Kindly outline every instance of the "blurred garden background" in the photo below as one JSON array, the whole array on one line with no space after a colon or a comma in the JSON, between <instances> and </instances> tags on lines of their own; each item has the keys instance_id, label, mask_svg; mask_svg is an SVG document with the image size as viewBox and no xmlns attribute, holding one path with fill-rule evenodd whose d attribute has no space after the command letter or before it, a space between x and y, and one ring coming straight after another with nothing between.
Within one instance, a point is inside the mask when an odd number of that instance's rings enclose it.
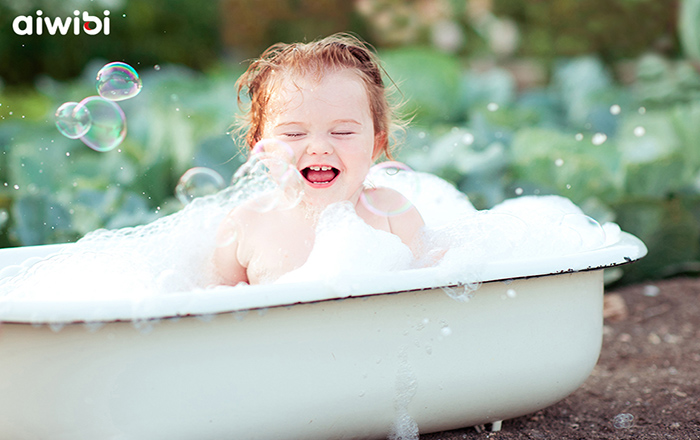
<instances>
[{"instance_id":1,"label":"blurred garden background","mask_svg":"<svg viewBox=\"0 0 700 440\"><path fill-rule=\"evenodd\" d=\"M434 173L454 183L482 210L510 197L553 194L567 196L598 222L613 221L648 244L649 256L625 269L621 283L700 273L700 0L205 0L0 0L0 247L70 242L97 228L118 228L146 223L183 208L173 193L179 178L187 170L198 165L216 170L228 181L246 157L230 133L238 111L234 83L250 59L274 42L310 40L343 30L356 33L376 47L400 93L396 94L412 124L401 137L396 157L416 170ZM137 69L144 87L137 97L119 103L127 116L128 136L116 150L100 153L58 133L53 114L62 103L95 95L95 74L110 61L123 61ZM44 17L70 17L76 9L101 18L109 10L110 35L16 35L11 24L18 15L35 17L40 9Z\"/></svg>"}]
</instances>

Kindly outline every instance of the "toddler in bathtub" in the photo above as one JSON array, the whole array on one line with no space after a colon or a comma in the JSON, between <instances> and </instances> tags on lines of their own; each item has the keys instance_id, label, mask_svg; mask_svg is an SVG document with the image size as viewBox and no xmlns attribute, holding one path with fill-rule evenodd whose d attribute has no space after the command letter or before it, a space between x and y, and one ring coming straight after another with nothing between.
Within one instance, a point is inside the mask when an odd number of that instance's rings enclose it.
<instances>
[{"instance_id":1,"label":"toddler in bathtub","mask_svg":"<svg viewBox=\"0 0 700 440\"><path fill-rule=\"evenodd\" d=\"M304 189L301 202L292 209L261 212L244 203L232 210L220 225L214 257L214 266L222 283L234 285L240 282L255 284L272 282L303 265L309 257L314 244L318 214L330 205L339 202L349 202L359 218L375 229L395 234L407 246L412 247L424 222L415 207L400 210L400 214L388 216L381 212L394 212L408 202L400 193L388 188L367 188L364 182L370 168L382 154L390 158L389 135L394 113L388 102L379 64L373 52L355 37L338 34L310 43L272 45L258 60L254 61L238 81L238 94L247 93L250 99L250 107L246 119L246 142L250 149L262 139L277 139L290 146L294 157L292 161L303 177ZM360 201L369 197L373 201L371 208Z\"/></svg>"}]
</instances>

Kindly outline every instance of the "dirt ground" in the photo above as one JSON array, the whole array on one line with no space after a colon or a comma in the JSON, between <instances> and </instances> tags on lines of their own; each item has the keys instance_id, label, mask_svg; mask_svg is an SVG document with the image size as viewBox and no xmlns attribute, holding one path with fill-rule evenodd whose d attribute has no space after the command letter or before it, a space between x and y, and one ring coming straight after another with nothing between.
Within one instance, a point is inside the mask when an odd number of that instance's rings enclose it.
<instances>
[{"instance_id":1,"label":"dirt ground","mask_svg":"<svg viewBox=\"0 0 700 440\"><path fill-rule=\"evenodd\" d=\"M501 432L492 432L473 427L453 431L421 435L420 440L488 439L492 440L541 439L573 440L584 439L672 439L677 440L700 439L700 278L677 278L673 279L628 286L606 292L606 316L602 352L597 365L588 380L575 392L559 403L533 414L503 422Z\"/></svg>"}]
</instances>

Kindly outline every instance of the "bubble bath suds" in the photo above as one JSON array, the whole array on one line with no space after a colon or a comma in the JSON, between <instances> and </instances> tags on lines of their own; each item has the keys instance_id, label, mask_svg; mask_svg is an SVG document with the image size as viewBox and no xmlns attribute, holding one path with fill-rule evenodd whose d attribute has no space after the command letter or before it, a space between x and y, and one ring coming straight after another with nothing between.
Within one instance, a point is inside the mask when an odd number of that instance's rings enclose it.
<instances>
[{"instance_id":1,"label":"bubble bath suds","mask_svg":"<svg viewBox=\"0 0 700 440\"><path fill-rule=\"evenodd\" d=\"M613 223L599 225L567 199L556 196L524 197L508 200L487 211L477 211L465 196L448 183L433 175L416 172L388 173L379 168L368 175L368 185L393 187L414 203L425 219L421 259L415 262L410 251L395 235L376 230L364 223L347 203L333 204L323 212L319 220L315 245L306 263L300 268L283 276L276 283L315 281L330 283L341 292L351 287L353 278L432 266L446 285L468 284L478 279L481 268L492 261L519 260L566 255L613 244L619 239L620 229ZM218 225L231 209L246 200L259 195L260 191L250 184L231 186L214 195L198 198L177 213L143 226L118 230L97 230L48 258L28 260L21 266L11 266L0 271L0 297L57 300L80 300L123 299L137 301L141 298L177 292L197 292L217 285L211 262ZM260 179L247 179L257 185Z\"/></svg>"}]
</instances>

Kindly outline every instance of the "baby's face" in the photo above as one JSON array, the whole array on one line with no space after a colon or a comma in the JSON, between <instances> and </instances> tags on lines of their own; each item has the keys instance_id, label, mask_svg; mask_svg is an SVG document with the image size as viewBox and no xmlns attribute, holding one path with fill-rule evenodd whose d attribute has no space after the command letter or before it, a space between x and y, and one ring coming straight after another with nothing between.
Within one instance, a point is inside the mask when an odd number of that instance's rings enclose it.
<instances>
[{"instance_id":1,"label":"baby's face","mask_svg":"<svg viewBox=\"0 0 700 440\"><path fill-rule=\"evenodd\" d=\"M274 138L289 144L294 152L297 168L305 179L305 202L314 205L324 206L335 202L347 200L356 203L362 189L364 180L375 156L375 135L368 94L360 77L353 70L345 69L324 75L319 81L310 76L284 79L271 98L269 108L275 110L268 113L263 132L263 138Z\"/></svg>"}]
</instances>

